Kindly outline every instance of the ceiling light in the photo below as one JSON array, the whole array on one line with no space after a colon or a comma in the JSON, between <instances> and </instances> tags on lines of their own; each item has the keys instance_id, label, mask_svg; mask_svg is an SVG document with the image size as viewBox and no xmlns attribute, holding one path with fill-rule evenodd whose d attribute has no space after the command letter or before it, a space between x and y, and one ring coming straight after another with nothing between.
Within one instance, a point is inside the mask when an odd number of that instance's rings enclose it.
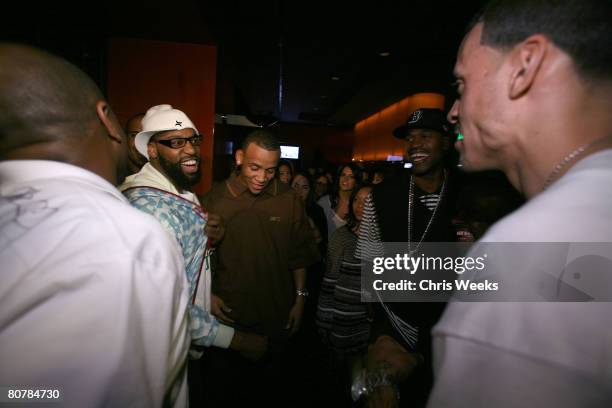
<instances>
[{"instance_id":1,"label":"ceiling light","mask_svg":"<svg viewBox=\"0 0 612 408\"><path fill-rule=\"evenodd\" d=\"M390 56L390 52L388 51L383 51L385 52L381 52L380 51L379 56L383 57L387 57Z\"/></svg>"}]
</instances>

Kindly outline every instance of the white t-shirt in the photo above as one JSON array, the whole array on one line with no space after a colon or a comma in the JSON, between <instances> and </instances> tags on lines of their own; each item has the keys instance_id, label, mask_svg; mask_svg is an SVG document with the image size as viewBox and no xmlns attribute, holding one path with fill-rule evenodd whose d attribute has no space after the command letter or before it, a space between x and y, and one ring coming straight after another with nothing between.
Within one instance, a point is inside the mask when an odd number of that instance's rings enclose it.
<instances>
[{"instance_id":1,"label":"white t-shirt","mask_svg":"<svg viewBox=\"0 0 612 408\"><path fill-rule=\"evenodd\" d=\"M60 388L63 394L62 407L117 407L128 406L159 407L165 402L181 407L187 404L186 360L189 343L187 313L188 289L180 250L155 219L131 207L121 193L104 179L79 167L52 161L2 161L0 165L0 261L2 271L0 297L0 386Z\"/></svg>"},{"instance_id":2,"label":"white t-shirt","mask_svg":"<svg viewBox=\"0 0 612 408\"><path fill-rule=\"evenodd\" d=\"M612 302L566 303L540 302L451 302L437 326L433 328L435 384L428 407L612 407ZM480 242L573 242L612 243L612 150L606 150L584 158L544 192L536 196L521 208L493 226ZM610 275L602 277L601 284L612 289L612 269ZM510 263L527 265L522 259L507 259ZM539 271L522 269L514 270L526 275ZM540 264L546 264L550 259L541 259ZM611 260L612 253L604 254ZM531 265L539 264L530 259Z\"/></svg>"},{"instance_id":3,"label":"white t-shirt","mask_svg":"<svg viewBox=\"0 0 612 408\"><path fill-rule=\"evenodd\" d=\"M330 195L325 195L318 200L318 204L323 208L327 223L328 235L328 240L330 240L333 233L339 228L347 224L345 220L339 217L331 206Z\"/></svg>"}]
</instances>

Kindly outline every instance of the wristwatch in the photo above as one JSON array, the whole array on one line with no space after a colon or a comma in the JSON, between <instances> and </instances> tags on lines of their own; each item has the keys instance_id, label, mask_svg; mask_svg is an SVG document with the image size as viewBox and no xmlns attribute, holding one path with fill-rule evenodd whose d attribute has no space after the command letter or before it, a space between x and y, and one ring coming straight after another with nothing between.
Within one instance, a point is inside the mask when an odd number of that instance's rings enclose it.
<instances>
[{"instance_id":1,"label":"wristwatch","mask_svg":"<svg viewBox=\"0 0 612 408\"><path fill-rule=\"evenodd\" d=\"M390 370L391 366L387 362L383 362L380 366L371 371L366 371L365 379L365 383L366 395L371 395L375 389L381 386L388 386L392 387L396 394L397 401L400 399L400 395L396 381Z\"/></svg>"},{"instance_id":2,"label":"wristwatch","mask_svg":"<svg viewBox=\"0 0 612 408\"><path fill-rule=\"evenodd\" d=\"M302 296L306 297L310 294L309 293L307 289L296 289L296 292L297 296Z\"/></svg>"}]
</instances>

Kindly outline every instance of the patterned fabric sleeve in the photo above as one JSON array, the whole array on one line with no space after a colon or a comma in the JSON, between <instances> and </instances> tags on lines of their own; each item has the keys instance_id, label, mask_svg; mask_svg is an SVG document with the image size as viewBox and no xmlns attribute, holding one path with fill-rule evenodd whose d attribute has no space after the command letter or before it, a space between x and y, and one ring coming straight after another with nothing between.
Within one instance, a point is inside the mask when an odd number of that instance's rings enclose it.
<instances>
[{"instance_id":1,"label":"patterned fabric sleeve","mask_svg":"<svg viewBox=\"0 0 612 408\"><path fill-rule=\"evenodd\" d=\"M189 252L193 247L185 245L186 239L181 225L181 219L176 206L170 204L158 196L144 195L139 195L138 189L133 189L125 191L124 193L132 206L155 217L169 234L176 240L183 253L186 263L192 258ZM190 286L189 325L189 329L192 343L198 345L208 347L212 345L216 338L220 328L220 324L214 316L200 305L192 303L196 285L197 275L196 268L189 268L186 272L187 278Z\"/></svg>"},{"instance_id":2,"label":"patterned fabric sleeve","mask_svg":"<svg viewBox=\"0 0 612 408\"><path fill-rule=\"evenodd\" d=\"M209 347L213 344L219 330L220 325L217 319L211 314L198 305L191 304L189 309L190 323L190 332L193 345L194 344Z\"/></svg>"},{"instance_id":3,"label":"patterned fabric sleeve","mask_svg":"<svg viewBox=\"0 0 612 408\"><path fill-rule=\"evenodd\" d=\"M364 206L363 214L355 253L355 257L364 261L370 260L375 257L379 257L384 256L384 248L373 197L371 193L367 196ZM374 320L371 336L377 337L378 335L385 334L390 335L400 342L403 340L408 349L413 349L416 345L418 338L418 328L414 325L408 323L398 316L392 309L394 307L386 305L378 296L379 303L376 308L379 314ZM374 298L374 294L364 291L363 296Z\"/></svg>"},{"instance_id":4,"label":"patterned fabric sleeve","mask_svg":"<svg viewBox=\"0 0 612 408\"><path fill-rule=\"evenodd\" d=\"M220 324L214 316L200 305L192 303L190 297L189 314L189 330L193 344L208 347L212 345L218 333ZM170 232L174 232L175 238L179 239L181 235L180 229L176 224L171 222L171 217L153 214L151 214L157 217L160 222L165 229ZM190 292L193 298L196 274L187 274L188 280L190 284ZM181 240L179 244L184 253L186 251Z\"/></svg>"},{"instance_id":5,"label":"patterned fabric sleeve","mask_svg":"<svg viewBox=\"0 0 612 408\"><path fill-rule=\"evenodd\" d=\"M367 197L365 201L362 219L359 231L359 235L355 252L355 258L363 260L367 260L376 257L384 256L384 250L374 202L371 192Z\"/></svg>"}]
</instances>

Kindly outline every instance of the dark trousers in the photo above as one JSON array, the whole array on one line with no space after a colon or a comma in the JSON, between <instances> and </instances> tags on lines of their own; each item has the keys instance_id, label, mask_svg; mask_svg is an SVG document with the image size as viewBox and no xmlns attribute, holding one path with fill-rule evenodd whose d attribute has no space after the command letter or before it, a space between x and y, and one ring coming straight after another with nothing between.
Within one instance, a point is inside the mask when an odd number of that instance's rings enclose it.
<instances>
[{"instance_id":1,"label":"dark trousers","mask_svg":"<svg viewBox=\"0 0 612 408\"><path fill-rule=\"evenodd\" d=\"M348 393L348 385L343 383L344 377L330 365L329 357L315 351L316 345L308 342L298 333L295 337L281 345L272 343L268 354L257 363L252 363L233 351L214 348L207 349L200 360L190 362L189 380L191 408L223 408L256 406L289 408L336 407L351 407L351 403L346 400Z\"/></svg>"},{"instance_id":2,"label":"dark trousers","mask_svg":"<svg viewBox=\"0 0 612 408\"><path fill-rule=\"evenodd\" d=\"M199 375L201 393L192 389L192 394L199 396L195 399L203 402L205 407L213 407L272 406L296 406L290 402L298 393L294 369L299 368L292 359L286 345L281 346L273 345L268 353L258 362L254 363L244 358L234 351L215 348L208 349L198 364L201 368ZM193 387L198 385L189 384Z\"/></svg>"}]
</instances>

